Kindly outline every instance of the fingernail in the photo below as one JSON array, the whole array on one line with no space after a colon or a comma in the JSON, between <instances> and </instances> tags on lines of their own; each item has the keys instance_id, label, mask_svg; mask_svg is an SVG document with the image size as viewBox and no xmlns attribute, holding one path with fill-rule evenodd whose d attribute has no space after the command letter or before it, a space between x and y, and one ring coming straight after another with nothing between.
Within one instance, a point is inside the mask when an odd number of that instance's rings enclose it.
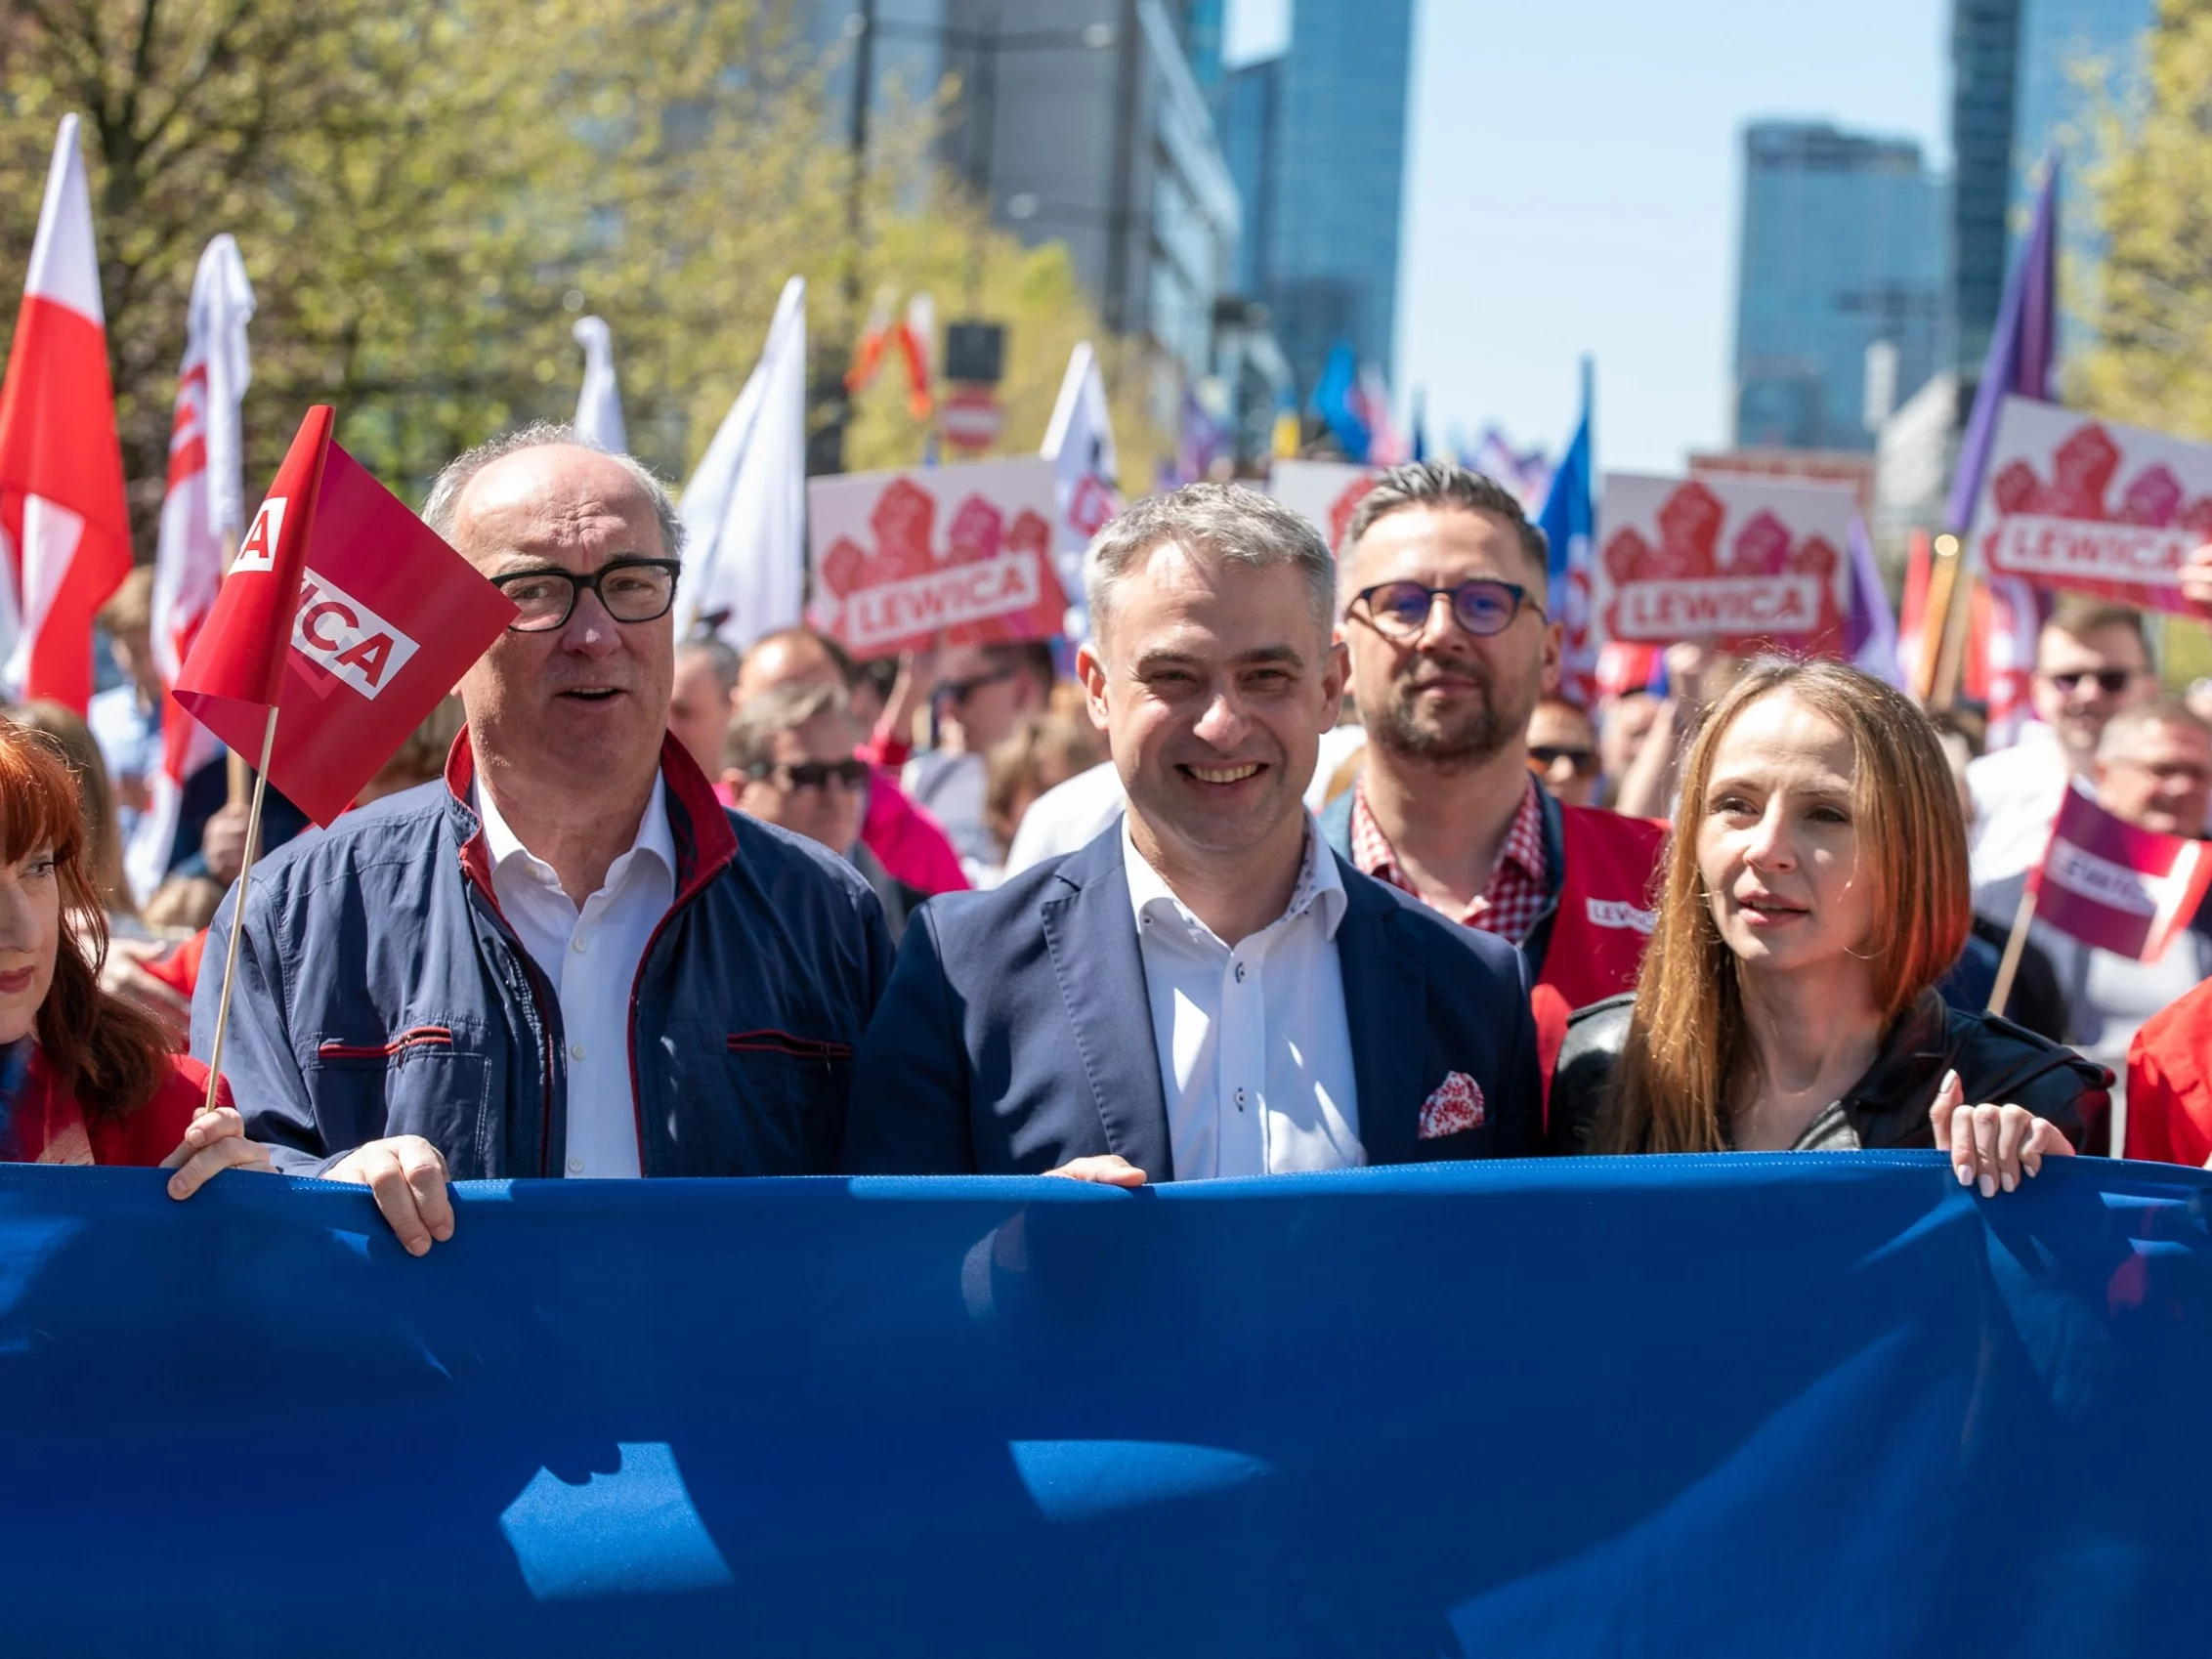
<instances>
[{"instance_id":1,"label":"fingernail","mask_svg":"<svg viewBox=\"0 0 2212 1659\"><path fill-rule=\"evenodd\" d=\"M1939 1093L1950 1090L1959 1084L1959 1075L1955 1068L1947 1070L1939 1086Z\"/></svg>"},{"instance_id":2,"label":"fingernail","mask_svg":"<svg viewBox=\"0 0 2212 1659\"><path fill-rule=\"evenodd\" d=\"M430 1247L429 1241L418 1241L409 1242L405 1248L410 1254L419 1257L427 1253Z\"/></svg>"},{"instance_id":3,"label":"fingernail","mask_svg":"<svg viewBox=\"0 0 2212 1659\"><path fill-rule=\"evenodd\" d=\"M182 1200L186 1195L181 1179L173 1179L168 1185L169 1194L173 1198Z\"/></svg>"},{"instance_id":4,"label":"fingernail","mask_svg":"<svg viewBox=\"0 0 2212 1659\"><path fill-rule=\"evenodd\" d=\"M1993 1197L1997 1189L1995 1179L1986 1173L1980 1177L1979 1188L1981 1194L1984 1198Z\"/></svg>"},{"instance_id":5,"label":"fingernail","mask_svg":"<svg viewBox=\"0 0 2212 1659\"><path fill-rule=\"evenodd\" d=\"M1955 1165L1955 1171L1959 1184L1963 1186L1971 1185L1973 1181L1973 1169L1971 1165L1965 1164Z\"/></svg>"},{"instance_id":6,"label":"fingernail","mask_svg":"<svg viewBox=\"0 0 2212 1659\"><path fill-rule=\"evenodd\" d=\"M2005 1191L2011 1192L2017 1189L2019 1178L2017 1174L2008 1171L2003 1177L2003 1186Z\"/></svg>"}]
</instances>

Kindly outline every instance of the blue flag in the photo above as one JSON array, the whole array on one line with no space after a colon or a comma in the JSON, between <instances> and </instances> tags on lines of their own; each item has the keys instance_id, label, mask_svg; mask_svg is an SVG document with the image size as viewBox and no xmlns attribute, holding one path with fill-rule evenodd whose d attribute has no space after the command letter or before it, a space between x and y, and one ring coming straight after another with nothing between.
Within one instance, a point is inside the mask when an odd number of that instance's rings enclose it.
<instances>
[{"instance_id":1,"label":"blue flag","mask_svg":"<svg viewBox=\"0 0 2212 1659\"><path fill-rule=\"evenodd\" d=\"M1340 341L1333 347L1311 400L1313 411L1328 426L1345 459L1363 465L1369 460L1373 433L1366 414L1354 351L1349 341Z\"/></svg>"},{"instance_id":2,"label":"blue flag","mask_svg":"<svg viewBox=\"0 0 2212 1659\"><path fill-rule=\"evenodd\" d=\"M1600 641L1594 620L1593 552L1595 532L1595 481L1593 473L1592 429L1594 371L1587 358L1581 367L1581 407L1576 429L1552 478L1536 520L1549 543L1551 616L1563 624L1560 695L1588 708L1596 697L1596 664Z\"/></svg>"}]
</instances>

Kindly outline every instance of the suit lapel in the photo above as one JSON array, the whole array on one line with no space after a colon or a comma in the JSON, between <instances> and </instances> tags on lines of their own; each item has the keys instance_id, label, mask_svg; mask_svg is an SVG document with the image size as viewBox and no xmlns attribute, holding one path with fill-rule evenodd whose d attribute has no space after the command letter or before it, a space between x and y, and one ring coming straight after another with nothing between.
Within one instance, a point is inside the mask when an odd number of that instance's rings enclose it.
<instances>
[{"instance_id":1,"label":"suit lapel","mask_svg":"<svg viewBox=\"0 0 2212 1659\"><path fill-rule=\"evenodd\" d=\"M1121 847L1121 819L1062 865L1059 874L1074 890L1061 889L1041 906L1042 925L1071 1019L1080 1055L1104 1127L1108 1149L1158 1179L1172 1179L1171 1149L1146 982Z\"/></svg>"},{"instance_id":2,"label":"suit lapel","mask_svg":"<svg viewBox=\"0 0 2212 1659\"><path fill-rule=\"evenodd\" d=\"M1413 1162L1419 1157L1418 1125L1421 1104L1436 1080L1424 1079L1426 986L1412 956L1393 936L1396 901L1375 882L1358 874L1339 856L1348 903L1337 939L1356 1085L1360 1140L1369 1166Z\"/></svg>"}]
</instances>

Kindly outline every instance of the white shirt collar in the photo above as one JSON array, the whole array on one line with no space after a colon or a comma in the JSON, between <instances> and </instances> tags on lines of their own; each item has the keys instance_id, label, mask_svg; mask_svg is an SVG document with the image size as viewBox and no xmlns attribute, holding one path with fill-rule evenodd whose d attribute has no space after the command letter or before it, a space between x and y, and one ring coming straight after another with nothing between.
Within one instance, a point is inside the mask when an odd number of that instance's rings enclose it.
<instances>
[{"instance_id":1,"label":"white shirt collar","mask_svg":"<svg viewBox=\"0 0 2212 1659\"><path fill-rule=\"evenodd\" d=\"M524 845L498 809L492 794L479 776L473 788L474 804L481 819L488 856L495 872L518 859L544 877L553 878L552 868ZM648 852L658 858L672 877L676 869L676 857L665 803L664 778L658 772L630 849L615 861L607 875L610 886L626 868L624 861L637 852Z\"/></svg>"},{"instance_id":2,"label":"white shirt collar","mask_svg":"<svg viewBox=\"0 0 2212 1659\"><path fill-rule=\"evenodd\" d=\"M1303 861L1290 901L1278 922L1296 919L1311 909L1317 912L1324 938L1333 942L1348 902L1336 858L1321 835L1312 812L1306 811ZM1127 814L1124 815L1121 831L1126 874L1135 919L1141 932L1148 912L1212 937L1212 931L1187 909L1159 872L1135 847Z\"/></svg>"}]
</instances>

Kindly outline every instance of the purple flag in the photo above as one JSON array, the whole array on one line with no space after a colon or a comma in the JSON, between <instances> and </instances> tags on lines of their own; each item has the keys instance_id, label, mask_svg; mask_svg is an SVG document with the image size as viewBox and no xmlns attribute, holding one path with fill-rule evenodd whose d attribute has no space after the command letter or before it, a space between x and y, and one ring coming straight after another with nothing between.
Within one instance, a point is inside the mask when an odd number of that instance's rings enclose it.
<instances>
[{"instance_id":1,"label":"purple flag","mask_svg":"<svg viewBox=\"0 0 2212 1659\"><path fill-rule=\"evenodd\" d=\"M1846 621L1846 651L1853 664L1901 690L1908 689L1897 659L1898 632L1864 523L1854 515L1847 538L1851 571L1850 603Z\"/></svg>"},{"instance_id":2,"label":"purple flag","mask_svg":"<svg viewBox=\"0 0 2212 1659\"><path fill-rule=\"evenodd\" d=\"M1963 535L1972 523L2003 399L2007 394L2046 402L2054 401L2051 384L2055 362L2057 307L2056 228L2059 164L2055 150L2049 159L2026 241L2009 275L1972 412L1961 446L1946 516L1953 532Z\"/></svg>"}]
</instances>

